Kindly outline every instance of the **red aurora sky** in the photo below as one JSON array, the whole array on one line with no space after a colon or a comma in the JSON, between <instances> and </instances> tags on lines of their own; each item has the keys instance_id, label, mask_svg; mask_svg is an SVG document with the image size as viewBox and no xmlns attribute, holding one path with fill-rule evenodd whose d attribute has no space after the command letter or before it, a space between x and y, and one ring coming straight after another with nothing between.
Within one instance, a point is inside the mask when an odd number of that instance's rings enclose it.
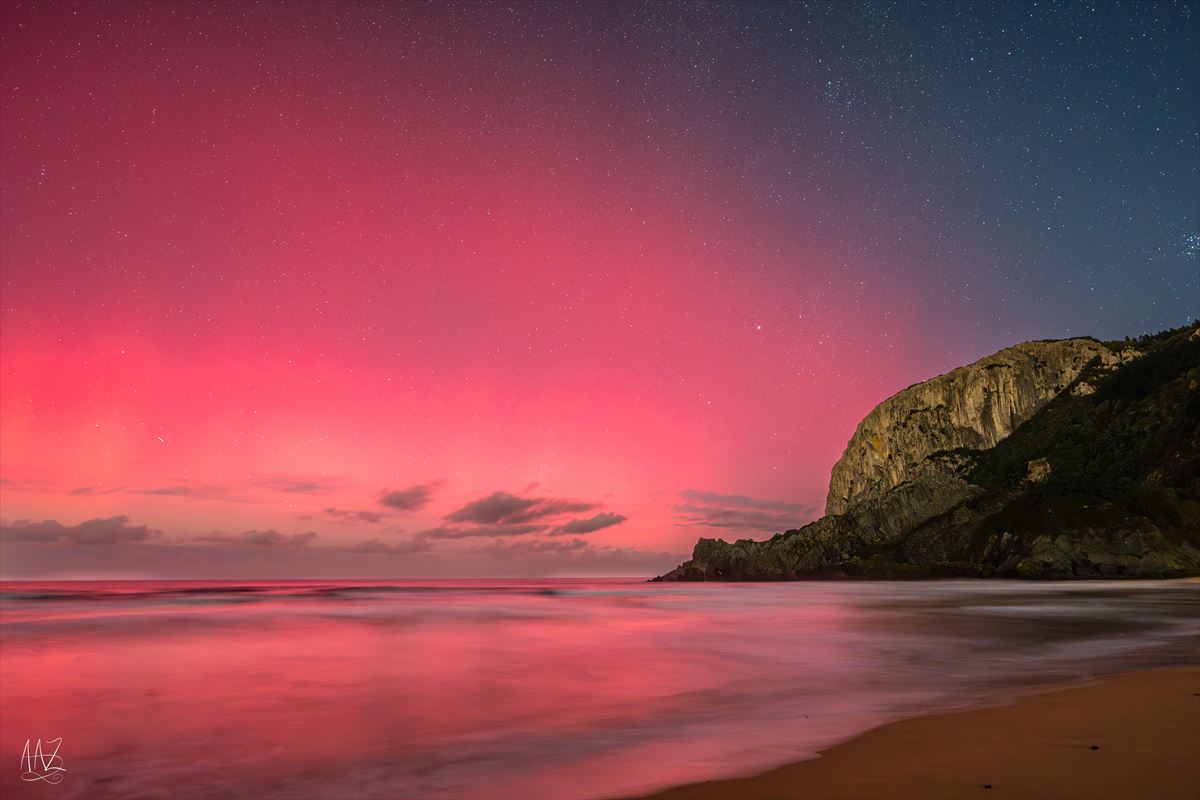
<instances>
[{"instance_id":1,"label":"red aurora sky","mask_svg":"<svg viewBox=\"0 0 1200 800\"><path fill-rule=\"evenodd\" d=\"M873 192L904 180L904 165L867 172L837 165L828 151L790 144L791 161L769 164L779 77L746 78L763 63L713 36L684 51L681 24L658 31L643 16L654 9L619 6L338 5L5 5L3 23L3 320L0 434L6 576L199 576L646 574L672 566L701 535L763 538L821 513L829 471L861 415L893 391L1027 335L1066 333L1014 300L1002 315L973 276L963 277L935 220L902 218ZM817 94L786 111L823 137L834 124Z\"/></svg>"}]
</instances>

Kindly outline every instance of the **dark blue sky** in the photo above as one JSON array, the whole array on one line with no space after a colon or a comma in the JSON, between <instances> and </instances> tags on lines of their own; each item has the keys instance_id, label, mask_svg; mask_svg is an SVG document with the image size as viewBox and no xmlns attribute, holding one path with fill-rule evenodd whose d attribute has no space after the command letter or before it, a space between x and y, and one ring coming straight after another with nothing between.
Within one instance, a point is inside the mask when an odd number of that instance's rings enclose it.
<instances>
[{"instance_id":1,"label":"dark blue sky","mask_svg":"<svg viewBox=\"0 0 1200 800\"><path fill-rule=\"evenodd\" d=\"M738 201L787 218L798 197L820 197L821 225L860 247L864 260L900 245L913 259L914 278L954 316L963 311L998 344L1031 337L1091 334L1107 338L1177 326L1200 314L1200 16L1195 3L956 3L754 4L663 6L632 26L631 51L645 74L642 101L650 119L671 120L709 139L715 162L741 178Z\"/></svg>"}]
</instances>

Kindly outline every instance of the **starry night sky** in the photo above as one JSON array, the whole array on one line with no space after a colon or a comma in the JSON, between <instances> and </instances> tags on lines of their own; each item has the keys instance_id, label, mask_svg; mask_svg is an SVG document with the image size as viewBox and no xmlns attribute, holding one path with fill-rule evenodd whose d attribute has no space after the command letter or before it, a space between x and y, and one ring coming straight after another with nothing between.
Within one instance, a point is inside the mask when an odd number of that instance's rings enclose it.
<instances>
[{"instance_id":1,"label":"starry night sky","mask_svg":"<svg viewBox=\"0 0 1200 800\"><path fill-rule=\"evenodd\" d=\"M762 538L820 515L830 469L862 415L894 391L1022 340L1079 335L1116 338L1182 325L1200 314L1200 13L1195 3L839 3L287 4L6 3L0 10L0 307L0 456L8 574L259 575L643 574L672 566L699 535Z\"/></svg>"}]
</instances>

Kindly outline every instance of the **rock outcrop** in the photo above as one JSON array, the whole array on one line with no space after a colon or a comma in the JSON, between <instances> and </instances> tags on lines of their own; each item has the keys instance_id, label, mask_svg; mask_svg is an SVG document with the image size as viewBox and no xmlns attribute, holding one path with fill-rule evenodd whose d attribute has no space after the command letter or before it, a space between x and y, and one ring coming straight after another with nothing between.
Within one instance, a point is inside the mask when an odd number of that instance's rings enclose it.
<instances>
[{"instance_id":1,"label":"rock outcrop","mask_svg":"<svg viewBox=\"0 0 1200 800\"><path fill-rule=\"evenodd\" d=\"M1082 339L1021 344L903 391L878 406L859 425L832 475L826 516L798 530L786 531L765 541L700 539L690 560L656 580L789 580L817 577L876 577L999 576L1033 578L1124 577L1168 577L1200 574L1200 324L1117 345Z\"/></svg>"},{"instance_id":2,"label":"rock outcrop","mask_svg":"<svg viewBox=\"0 0 1200 800\"><path fill-rule=\"evenodd\" d=\"M855 503L876 499L908 479L915 467L935 452L963 449L984 450L993 447L1049 402L1078 377L1086 365L1101 355L1111 359L1116 355L1106 346L1092 339L1081 338L1056 341L1036 341L1013 346L971 364L905 389L877 406L860 422L841 459L833 466L826 506L826 514L843 514Z\"/></svg>"}]
</instances>

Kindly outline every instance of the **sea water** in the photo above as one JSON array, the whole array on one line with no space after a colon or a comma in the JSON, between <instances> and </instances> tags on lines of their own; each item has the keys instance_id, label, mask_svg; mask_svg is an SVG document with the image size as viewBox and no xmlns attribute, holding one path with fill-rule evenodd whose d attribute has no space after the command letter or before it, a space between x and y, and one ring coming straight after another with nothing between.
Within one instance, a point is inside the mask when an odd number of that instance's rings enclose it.
<instances>
[{"instance_id":1,"label":"sea water","mask_svg":"<svg viewBox=\"0 0 1200 800\"><path fill-rule=\"evenodd\" d=\"M653 584L632 580L555 580L3 583L0 587L0 792L4 797L109 798L226 797L579 799L635 795L673 784L751 773L800 759L881 723L920 714L1008 701L1025 691L1121 671L1200 662L1200 584L1169 582L814 582L767 584ZM21 781L23 747L60 738L61 784Z\"/></svg>"}]
</instances>

